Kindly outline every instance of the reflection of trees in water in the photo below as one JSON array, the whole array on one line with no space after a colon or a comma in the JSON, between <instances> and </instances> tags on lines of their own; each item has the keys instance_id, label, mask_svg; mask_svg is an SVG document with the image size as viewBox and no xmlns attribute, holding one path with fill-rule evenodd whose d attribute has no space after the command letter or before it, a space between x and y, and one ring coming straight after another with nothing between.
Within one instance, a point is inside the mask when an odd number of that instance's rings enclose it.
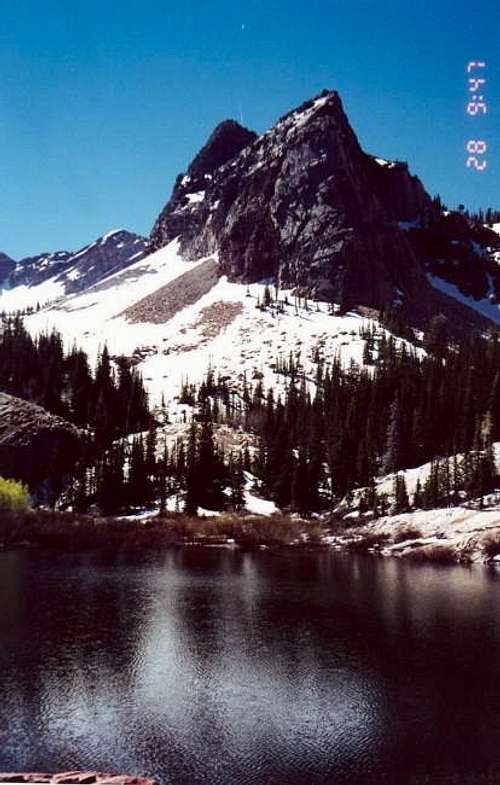
<instances>
[{"instance_id":1,"label":"reflection of trees in water","mask_svg":"<svg viewBox=\"0 0 500 785\"><path fill-rule=\"evenodd\" d=\"M130 663L137 661L147 597L134 575L119 570L120 557L88 554L74 555L16 553L16 567L0 573L1 597L5 594L5 583L16 582L17 618L0 616L0 670L2 674L2 711L0 767L49 768L74 767L76 751L83 739L92 737L112 707L122 704L130 681ZM78 752L79 765L96 766L91 744L89 754ZM107 766L113 763L111 754Z\"/></svg>"},{"instance_id":2,"label":"reflection of trees in water","mask_svg":"<svg viewBox=\"0 0 500 785\"><path fill-rule=\"evenodd\" d=\"M492 749L496 767L500 764L498 709L490 699L494 695L500 696L498 685L500 654L500 617L498 613L499 587L482 567L439 567L430 565L415 567L399 560L380 561L374 571L371 560L365 560L364 586L371 583L372 607L377 614L373 634L368 636L369 644L367 663L376 674L382 701L385 748L396 768L412 777L411 782L424 781L425 777L444 782L454 772L460 769L463 782L468 782L467 772L471 773L475 782L488 782L487 770L492 763Z\"/></svg>"},{"instance_id":3,"label":"reflection of trees in water","mask_svg":"<svg viewBox=\"0 0 500 785\"><path fill-rule=\"evenodd\" d=\"M498 746L498 687L500 620L497 608L499 584L488 579L484 571L417 567L395 560L345 557L328 551L245 554L238 551L196 548L158 553L50 555L23 553L0 556L0 671L3 677L0 734L0 768L61 768L83 766L139 771L181 784L201 781L240 782L251 768L265 782L280 772L280 781L297 783L305 772L333 773L340 783L345 771L359 783L365 761L387 758L404 771L423 762L431 768L438 744L443 757L484 754L483 765ZM469 717L482 715L481 729L470 728Z\"/></svg>"}]
</instances>

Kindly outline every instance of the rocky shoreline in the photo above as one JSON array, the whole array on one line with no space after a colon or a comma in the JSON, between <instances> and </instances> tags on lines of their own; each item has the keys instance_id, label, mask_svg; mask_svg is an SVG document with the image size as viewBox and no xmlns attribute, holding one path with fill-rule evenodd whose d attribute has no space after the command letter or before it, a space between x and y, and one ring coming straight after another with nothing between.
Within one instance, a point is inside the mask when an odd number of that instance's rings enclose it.
<instances>
[{"instance_id":1,"label":"rocky shoreline","mask_svg":"<svg viewBox=\"0 0 500 785\"><path fill-rule=\"evenodd\" d=\"M402 558L415 562L500 564L500 505L482 509L464 506L427 510L421 510L364 521L355 512L329 518L302 519L281 514L265 516L226 513L215 517L191 517L180 513L134 519L112 518L41 509L0 516L0 551L23 547L37 547L73 551L109 548L116 550L180 547L221 547L248 550L259 550L293 548L331 548L348 552Z\"/></svg>"},{"instance_id":2,"label":"rocky shoreline","mask_svg":"<svg viewBox=\"0 0 500 785\"><path fill-rule=\"evenodd\" d=\"M42 773L38 772L32 773L18 772L0 773L0 783L33 783L48 785L158 785L157 780L140 776L98 772L94 771L82 771L74 771L54 773Z\"/></svg>"},{"instance_id":3,"label":"rocky shoreline","mask_svg":"<svg viewBox=\"0 0 500 785\"><path fill-rule=\"evenodd\" d=\"M326 539L334 547L360 553L364 552L386 557L404 558L416 562L430 562L446 564L469 564L476 563L500 565L500 506L496 504L482 509L471 506L462 506L418 511L383 517L362 524L358 518L351 519L351 527L338 530Z\"/></svg>"}]
</instances>

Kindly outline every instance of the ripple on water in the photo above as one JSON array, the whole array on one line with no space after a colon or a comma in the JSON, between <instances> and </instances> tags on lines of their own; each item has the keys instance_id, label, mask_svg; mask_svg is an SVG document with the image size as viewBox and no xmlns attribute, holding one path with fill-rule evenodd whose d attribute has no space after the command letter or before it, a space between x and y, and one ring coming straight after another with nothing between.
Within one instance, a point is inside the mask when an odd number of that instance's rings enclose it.
<instances>
[{"instance_id":1,"label":"ripple on water","mask_svg":"<svg viewBox=\"0 0 500 785\"><path fill-rule=\"evenodd\" d=\"M500 582L484 570L427 568L326 553L285 554L279 558L212 550L141 555L12 553L0 555L0 671L3 675L0 720L0 769L110 769L156 776L166 785L231 784L337 785L451 783L488 785L500 767Z\"/></svg>"}]
</instances>

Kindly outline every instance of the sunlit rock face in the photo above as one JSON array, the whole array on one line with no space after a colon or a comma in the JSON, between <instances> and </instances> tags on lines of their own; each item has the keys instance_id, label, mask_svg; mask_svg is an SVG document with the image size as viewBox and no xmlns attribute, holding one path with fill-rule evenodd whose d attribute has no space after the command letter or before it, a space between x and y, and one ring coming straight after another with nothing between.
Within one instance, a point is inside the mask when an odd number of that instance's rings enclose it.
<instances>
[{"instance_id":1,"label":"sunlit rock face","mask_svg":"<svg viewBox=\"0 0 500 785\"><path fill-rule=\"evenodd\" d=\"M445 258L453 258L455 250L453 228L405 163L386 161L363 152L336 92L325 91L280 119L268 132L258 137L230 120L220 125L184 175L179 175L171 198L154 225L150 240L154 250L179 237L184 258L195 259L217 252L220 270L232 280L250 282L272 277L282 286L294 286L300 294L341 303L345 309L354 305L400 310L415 322L424 322L437 312L447 311L454 323L479 324L484 319L429 285L428 273L435 261L436 238L442 238L441 249ZM485 259L474 243L469 225L465 232L468 256L484 267ZM485 295L491 280L482 269L482 283L471 288ZM481 239L494 245L499 237ZM493 271L498 290L497 270Z\"/></svg>"}]
</instances>

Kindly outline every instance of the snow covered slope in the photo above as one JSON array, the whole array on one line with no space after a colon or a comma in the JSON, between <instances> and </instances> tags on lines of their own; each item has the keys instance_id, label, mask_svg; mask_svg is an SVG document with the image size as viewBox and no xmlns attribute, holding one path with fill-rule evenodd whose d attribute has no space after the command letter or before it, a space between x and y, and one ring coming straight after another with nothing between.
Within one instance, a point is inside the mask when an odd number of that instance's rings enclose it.
<instances>
[{"instance_id":1,"label":"snow covered slope","mask_svg":"<svg viewBox=\"0 0 500 785\"><path fill-rule=\"evenodd\" d=\"M219 278L214 258L185 261L179 255L177 241L103 280L81 293L67 296L27 317L24 323L33 334L55 328L61 332L69 348L75 340L94 360L106 342L112 355L124 354L135 359L144 376L153 404L159 403L163 394L167 402L172 402L179 395L182 381L201 382L210 366L240 389L245 378L250 383L262 378L263 386L283 384L283 378L272 369L280 359L287 360L291 352L312 381L315 371L315 359L319 355L331 360L337 354L347 366L352 359L361 365L364 340L359 333L362 328L375 323L373 319L352 313L342 317L332 315L327 303L295 302L291 292L279 291L282 313L273 305L264 310L255 307L264 301L266 287L264 283L247 285L228 282L225 276Z\"/></svg>"},{"instance_id":2,"label":"snow covered slope","mask_svg":"<svg viewBox=\"0 0 500 785\"><path fill-rule=\"evenodd\" d=\"M355 525L341 535L336 535L326 540L332 544L342 545L362 542L365 537L372 544L372 548L384 555L401 556L425 560L447 560L481 562L490 561L500 562L500 488L484 496L481 504L479 499L464 502L455 506L432 509L419 509L397 514L388 514L367 522L366 517L356 509L351 510L358 505L363 489L356 490L352 505L348 505L345 499L339 510L351 508L345 517ZM399 477L403 475L410 500L412 500L419 480L422 489L431 472L431 463L399 472ZM388 503L392 503L394 499L394 473L376 479L377 496L386 495ZM500 474L500 441L494 447L497 470ZM498 543L498 549L489 548L491 542Z\"/></svg>"},{"instance_id":3,"label":"snow covered slope","mask_svg":"<svg viewBox=\"0 0 500 785\"><path fill-rule=\"evenodd\" d=\"M125 268L146 255L148 244L146 239L125 230L114 230L99 238L94 242L75 252L63 251L42 254L22 260L16 264L0 282L0 310L10 311L33 309L53 302L62 297L83 291L109 275Z\"/></svg>"},{"instance_id":4,"label":"snow covered slope","mask_svg":"<svg viewBox=\"0 0 500 785\"><path fill-rule=\"evenodd\" d=\"M439 277L428 274L428 279L432 286L439 291L449 296L479 313L494 322L500 325L500 304L495 295L495 288L493 282L490 282L490 286L487 297L477 299L465 295L458 286Z\"/></svg>"},{"instance_id":5,"label":"snow covered slope","mask_svg":"<svg viewBox=\"0 0 500 785\"><path fill-rule=\"evenodd\" d=\"M423 465L399 472L399 476L404 476L407 490L411 498L416 490L417 481L419 481L422 489L429 476L431 469L431 463L428 462ZM393 493L394 482L395 474L391 474L377 479L377 492L387 494L390 498ZM497 469L500 475L500 442L494 444ZM462 456L456 456L460 459Z\"/></svg>"}]
</instances>

